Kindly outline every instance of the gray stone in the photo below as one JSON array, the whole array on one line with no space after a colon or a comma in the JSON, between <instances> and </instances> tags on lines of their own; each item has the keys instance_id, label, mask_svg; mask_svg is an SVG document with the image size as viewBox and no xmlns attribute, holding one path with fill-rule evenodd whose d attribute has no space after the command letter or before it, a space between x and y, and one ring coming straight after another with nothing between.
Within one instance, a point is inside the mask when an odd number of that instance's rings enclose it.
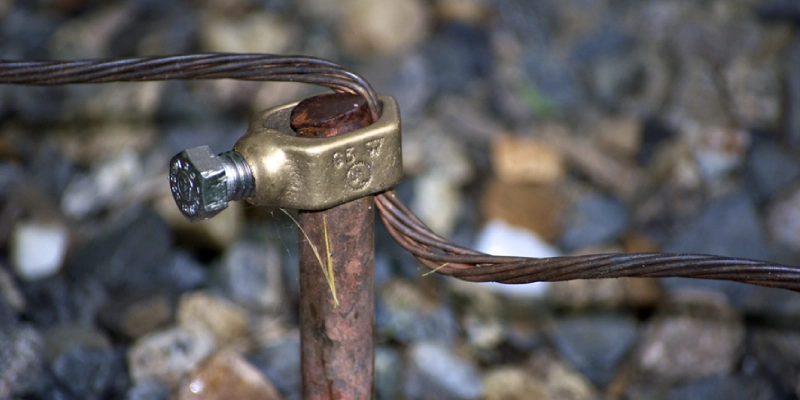
<instances>
[{"instance_id":1,"label":"gray stone","mask_svg":"<svg viewBox=\"0 0 800 400\"><path fill-rule=\"evenodd\" d=\"M564 359L584 375L595 385L599 387L605 387L615 375L617 367L624 357L632 347L637 336L637 329L635 321L630 318L612 315L604 316L577 317L566 318L556 321L550 335L555 347Z\"/></svg>"},{"instance_id":2,"label":"gray stone","mask_svg":"<svg viewBox=\"0 0 800 400\"><path fill-rule=\"evenodd\" d=\"M376 398L379 400L390 400L399 398L402 389L403 375L405 368L402 356L399 352L389 347L381 346L377 346L375 350L375 356L374 365Z\"/></svg>"},{"instance_id":3,"label":"gray stone","mask_svg":"<svg viewBox=\"0 0 800 400\"><path fill-rule=\"evenodd\" d=\"M89 400L99 400L107 398L112 392L115 384L125 373L125 366L124 359L121 354L110 348L103 349L93 348L76 347L61 355L52 362L51 368L57 381L78 398Z\"/></svg>"},{"instance_id":4,"label":"gray stone","mask_svg":"<svg viewBox=\"0 0 800 400\"><path fill-rule=\"evenodd\" d=\"M212 353L215 347L214 339L211 333L200 329L173 328L156 332L145 336L136 341L128 353L128 369L132 379L136 383L152 379L156 379L172 387L178 384L187 374L193 370L207 357Z\"/></svg>"},{"instance_id":5,"label":"gray stone","mask_svg":"<svg viewBox=\"0 0 800 400\"><path fill-rule=\"evenodd\" d=\"M70 291L69 284L62 273L53 277L42 280L27 283L21 288L28 306L26 317L40 329L46 329L56 324L69 322L74 320L78 313L75 306L75 302Z\"/></svg>"},{"instance_id":6,"label":"gray stone","mask_svg":"<svg viewBox=\"0 0 800 400\"><path fill-rule=\"evenodd\" d=\"M132 386L125 395L125 400L169 400L170 392L168 387L162 383L156 380L144 380Z\"/></svg>"},{"instance_id":7,"label":"gray stone","mask_svg":"<svg viewBox=\"0 0 800 400\"><path fill-rule=\"evenodd\" d=\"M624 204L611 196L593 193L582 197L564 212L564 231L561 239L561 243L565 250L569 251L588 246L605 244L616 239L627 229L629 222L629 213Z\"/></svg>"},{"instance_id":8,"label":"gray stone","mask_svg":"<svg viewBox=\"0 0 800 400\"><path fill-rule=\"evenodd\" d=\"M49 38L59 25L61 17L53 13L37 12L26 7L11 7L3 17L2 33L9 46L3 46L2 59L46 59L48 55L48 42ZM55 114L51 108L46 114ZM45 106L41 107L46 110Z\"/></svg>"},{"instance_id":9,"label":"gray stone","mask_svg":"<svg viewBox=\"0 0 800 400\"><path fill-rule=\"evenodd\" d=\"M160 288L150 288L132 291L116 293L98 312L98 322L108 330L132 339L136 339L161 327L173 319L174 309L174 299L171 293Z\"/></svg>"},{"instance_id":10,"label":"gray stone","mask_svg":"<svg viewBox=\"0 0 800 400\"><path fill-rule=\"evenodd\" d=\"M340 18L338 22L338 37L340 46L350 52L364 56L377 55L395 56L406 54L424 40L430 30L432 19L427 4L419 0L382 0L378 1L362 0L350 0L342 3Z\"/></svg>"},{"instance_id":11,"label":"gray stone","mask_svg":"<svg viewBox=\"0 0 800 400\"><path fill-rule=\"evenodd\" d=\"M17 314L24 312L26 308L26 302L21 290L10 272L5 267L1 262L0 264L0 326L11 326L17 319Z\"/></svg>"},{"instance_id":12,"label":"gray stone","mask_svg":"<svg viewBox=\"0 0 800 400\"><path fill-rule=\"evenodd\" d=\"M771 0L758 3L755 8L755 11L759 17L770 22L783 21L793 22L797 25L800 25L800 4L792 0Z\"/></svg>"},{"instance_id":13,"label":"gray stone","mask_svg":"<svg viewBox=\"0 0 800 400\"><path fill-rule=\"evenodd\" d=\"M757 202L767 199L781 189L789 184L800 176L800 163L795 155L775 143L769 142L756 143L751 147L746 164L745 177L748 188L754 188L752 194Z\"/></svg>"},{"instance_id":14,"label":"gray stone","mask_svg":"<svg viewBox=\"0 0 800 400\"><path fill-rule=\"evenodd\" d=\"M753 353L763 369L776 378L784 390L800 397L800 345L800 333L792 331L766 330L761 330L754 333L751 337L751 345Z\"/></svg>"},{"instance_id":15,"label":"gray stone","mask_svg":"<svg viewBox=\"0 0 800 400\"><path fill-rule=\"evenodd\" d=\"M30 178L26 174L24 170L18 164L5 163L0 163L0 196L4 199L8 197L13 193L13 190Z\"/></svg>"},{"instance_id":16,"label":"gray stone","mask_svg":"<svg viewBox=\"0 0 800 400\"><path fill-rule=\"evenodd\" d=\"M276 387L286 400L297 400L301 399L301 353L299 337L292 335L287 335L257 350L251 355L247 359L261 371ZM376 368L378 362L376 354Z\"/></svg>"},{"instance_id":17,"label":"gray stone","mask_svg":"<svg viewBox=\"0 0 800 400\"><path fill-rule=\"evenodd\" d=\"M788 102L786 111L788 119L786 129L789 142L794 149L800 149L800 74L797 67L800 63L800 38L796 38L790 48L788 57L785 62L785 69L787 76L787 80Z\"/></svg>"},{"instance_id":18,"label":"gray stone","mask_svg":"<svg viewBox=\"0 0 800 400\"><path fill-rule=\"evenodd\" d=\"M485 389L484 398L488 400L514 400L537 399L545 399L549 396L547 385L544 381L534 378L527 370L520 368L503 367L488 371L484 379Z\"/></svg>"},{"instance_id":19,"label":"gray stone","mask_svg":"<svg viewBox=\"0 0 800 400\"><path fill-rule=\"evenodd\" d=\"M723 256L765 260L771 259L772 253L755 207L748 195L742 192L736 192L712 202L679 232L664 247L664 252L712 254ZM672 291L681 287L696 287L722 291L726 293L734 304L738 304L745 295L751 291L752 287L737 282L687 279L681 278L670 278L662 280L666 289Z\"/></svg>"},{"instance_id":20,"label":"gray stone","mask_svg":"<svg viewBox=\"0 0 800 400\"><path fill-rule=\"evenodd\" d=\"M139 2L141 11L134 16L135 21L129 25L123 33L115 38L112 51L116 54L122 55L131 54L189 54L195 50L197 33L197 13L193 13L190 5L178 2L163 2L146 0Z\"/></svg>"},{"instance_id":21,"label":"gray stone","mask_svg":"<svg viewBox=\"0 0 800 400\"><path fill-rule=\"evenodd\" d=\"M118 289L123 287L150 286L157 283L157 277L168 261L172 242L170 232L164 221L152 210L142 207L136 207L112 222L108 227L87 242L68 263L68 274L76 281L92 278L100 279L108 289Z\"/></svg>"},{"instance_id":22,"label":"gray stone","mask_svg":"<svg viewBox=\"0 0 800 400\"><path fill-rule=\"evenodd\" d=\"M209 274L208 270L191 255L188 252L179 250L173 253L170 261L161 271L159 278L160 281L182 292L197 289L207 284Z\"/></svg>"},{"instance_id":23,"label":"gray stone","mask_svg":"<svg viewBox=\"0 0 800 400\"><path fill-rule=\"evenodd\" d=\"M44 351L44 341L37 331L29 325L18 325L14 324L0 327L0 370L0 398L12 398L26 394L35 389L42 378Z\"/></svg>"},{"instance_id":24,"label":"gray stone","mask_svg":"<svg viewBox=\"0 0 800 400\"><path fill-rule=\"evenodd\" d=\"M245 339L250 331L250 321L248 313L240 305L220 296L216 296L204 291L197 291L183 294L179 300L176 312L176 319L179 326L189 329L199 328L212 334L217 344L221 346L232 344Z\"/></svg>"},{"instance_id":25,"label":"gray stone","mask_svg":"<svg viewBox=\"0 0 800 400\"><path fill-rule=\"evenodd\" d=\"M724 126L727 120L727 116L720 89L716 84L717 75L710 64L699 59L692 58L690 63L682 67L673 81L673 93L667 114L671 123L678 127L686 127L699 122L705 124L713 126Z\"/></svg>"},{"instance_id":26,"label":"gray stone","mask_svg":"<svg viewBox=\"0 0 800 400\"><path fill-rule=\"evenodd\" d=\"M569 57L559 54L554 51L547 52L534 50L525 52L522 66L530 83L527 92L523 94L534 109L542 113L541 117L551 116L543 113L547 111L551 113L565 111L580 107L584 101L585 95L576 66L569 62Z\"/></svg>"},{"instance_id":27,"label":"gray stone","mask_svg":"<svg viewBox=\"0 0 800 400\"><path fill-rule=\"evenodd\" d=\"M61 207L66 215L76 219L82 219L106 209L115 202L120 202L122 197L137 183L145 176L143 163L135 149L128 147L115 154L103 154L103 161L93 160L95 164L88 174L76 174L65 189L61 201ZM119 145L125 146L124 137ZM113 126L108 128L114 130Z\"/></svg>"},{"instance_id":28,"label":"gray stone","mask_svg":"<svg viewBox=\"0 0 800 400\"><path fill-rule=\"evenodd\" d=\"M720 374L726 374L734 370L743 349L745 331L741 320L722 295L701 291L691 291L687 290L678 294L671 303L667 303L661 315L649 321L643 333L633 359L638 373L654 382L671 383L684 382Z\"/></svg>"},{"instance_id":29,"label":"gray stone","mask_svg":"<svg viewBox=\"0 0 800 400\"><path fill-rule=\"evenodd\" d=\"M762 319L769 322L770 326L783 327L796 329L800 328L800 297L796 292L783 289L755 286L743 299L738 308L745 314L753 318Z\"/></svg>"},{"instance_id":30,"label":"gray stone","mask_svg":"<svg viewBox=\"0 0 800 400\"><path fill-rule=\"evenodd\" d=\"M382 291L376 305L376 329L381 336L389 337L404 343L410 343L425 340L448 344L454 342L458 329L458 323L452 310L425 295L415 286L404 281L396 280L387 284Z\"/></svg>"},{"instance_id":31,"label":"gray stone","mask_svg":"<svg viewBox=\"0 0 800 400\"><path fill-rule=\"evenodd\" d=\"M545 388L548 393L547 398L571 400L584 400L597 399L597 391L589 381L581 374L562 361L560 358L549 349L545 348L541 348L533 352L533 353L525 365L528 372L532 373L534 379L545 382Z\"/></svg>"},{"instance_id":32,"label":"gray stone","mask_svg":"<svg viewBox=\"0 0 800 400\"><path fill-rule=\"evenodd\" d=\"M449 351L444 345L430 342L417 342L409 348L409 365L404 386L405 396L409 398L424 400L469 399L476 399L482 397L483 387L481 378L476 367L468 361L458 357Z\"/></svg>"},{"instance_id":33,"label":"gray stone","mask_svg":"<svg viewBox=\"0 0 800 400\"><path fill-rule=\"evenodd\" d=\"M780 198L775 200L768 205L767 216L767 228L772 238L794 251L800 251L800 187L795 187Z\"/></svg>"},{"instance_id":34,"label":"gray stone","mask_svg":"<svg viewBox=\"0 0 800 400\"><path fill-rule=\"evenodd\" d=\"M60 149L57 143L51 142L44 142L37 151L30 167L31 179L53 199L59 199L63 194L75 171L75 167L72 162L66 159L63 154L63 149Z\"/></svg>"},{"instance_id":35,"label":"gray stone","mask_svg":"<svg viewBox=\"0 0 800 400\"><path fill-rule=\"evenodd\" d=\"M737 400L765 400L782 399L771 386L768 380L762 378L749 376L716 376L694 382L675 388L669 395L668 400L708 400L712 399Z\"/></svg>"},{"instance_id":36,"label":"gray stone","mask_svg":"<svg viewBox=\"0 0 800 400\"><path fill-rule=\"evenodd\" d=\"M53 361L65 354L76 348L82 348L88 350L96 349L99 350L107 350L111 348L111 344L109 338L101 331L90 326L79 325L75 324L63 324L55 327L45 332L44 336L45 348L45 354L48 360Z\"/></svg>"},{"instance_id":37,"label":"gray stone","mask_svg":"<svg viewBox=\"0 0 800 400\"><path fill-rule=\"evenodd\" d=\"M277 307L281 300L281 254L277 247L262 244L240 241L229 248L224 256L218 272L222 285L231 298L241 304L258 309L269 309Z\"/></svg>"},{"instance_id":38,"label":"gray stone","mask_svg":"<svg viewBox=\"0 0 800 400\"><path fill-rule=\"evenodd\" d=\"M178 124L167 131L165 138L167 144L166 148L170 155L174 154L186 148L204 144L210 145L214 151L229 151L239 136L229 134L233 132L245 132L246 128L234 130L219 129L219 120L223 118L223 110L212 103L207 96L196 96L196 86L193 82L177 81L169 81L164 83L157 116L159 119L174 121L194 121L199 126L182 125ZM210 136L216 136L225 146L214 147L215 142L202 140ZM175 133L191 140L201 142L197 144L176 140ZM197 137L192 136L196 131Z\"/></svg>"},{"instance_id":39,"label":"gray stone","mask_svg":"<svg viewBox=\"0 0 800 400\"><path fill-rule=\"evenodd\" d=\"M391 93L402 106L402 117L404 125L409 123L406 121L416 121L424 114L427 105L434 92L434 81L431 71L431 63L421 54L415 53L399 60L393 59L379 59L368 65L362 73L379 93Z\"/></svg>"},{"instance_id":40,"label":"gray stone","mask_svg":"<svg viewBox=\"0 0 800 400\"><path fill-rule=\"evenodd\" d=\"M431 38L425 43L423 51L431 66L430 70L433 75L432 83L437 87L439 93L444 92L464 92L481 79L487 78L492 73L494 56L490 48L489 33L480 26L451 22L443 24Z\"/></svg>"}]
</instances>

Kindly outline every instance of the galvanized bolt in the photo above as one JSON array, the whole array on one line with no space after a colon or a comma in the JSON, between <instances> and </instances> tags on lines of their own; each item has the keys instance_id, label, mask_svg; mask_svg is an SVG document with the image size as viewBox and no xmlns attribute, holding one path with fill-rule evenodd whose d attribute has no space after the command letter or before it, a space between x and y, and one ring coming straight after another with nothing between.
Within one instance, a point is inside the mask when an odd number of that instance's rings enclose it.
<instances>
[{"instance_id":1,"label":"galvanized bolt","mask_svg":"<svg viewBox=\"0 0 800 400\"><path fill-rule=\"evenodd\" d=\"M255 180L249 165L239 153L231 151L217 155L213 154L208 146L201 146L183 151L175 156L170 163L169 177L171 192L181 212L192 222L204 220L212 217L227 207L228 202L247 198L253 195L255 187Z\"/></svg>"}]
</instances>

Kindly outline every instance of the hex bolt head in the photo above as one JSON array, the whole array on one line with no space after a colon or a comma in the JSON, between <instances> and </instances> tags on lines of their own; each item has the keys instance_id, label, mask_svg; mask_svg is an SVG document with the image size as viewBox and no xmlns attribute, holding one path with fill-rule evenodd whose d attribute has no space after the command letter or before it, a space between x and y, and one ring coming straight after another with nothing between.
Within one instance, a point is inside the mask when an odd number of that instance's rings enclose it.
<instances>
[{"instance_id":1,"label":"hex bolt head","mask_svg":"<svg viewBox=\"0 0 800 400\"><path fill-rule=\"evenodd\" d=\"M170 189L177 205L181 212L191 221L201 221L212 217L227 207L228 200L228 191L225 165L219 157L213 154L208 146L202 146L182 151L171 160L169 173Z\"/></svg>"}]
</instances>

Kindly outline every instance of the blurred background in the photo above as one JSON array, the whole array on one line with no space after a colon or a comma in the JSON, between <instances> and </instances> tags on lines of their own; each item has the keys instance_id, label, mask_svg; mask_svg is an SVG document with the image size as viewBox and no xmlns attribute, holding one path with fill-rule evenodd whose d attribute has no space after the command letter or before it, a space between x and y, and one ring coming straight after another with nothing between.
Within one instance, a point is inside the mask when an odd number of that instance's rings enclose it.
<instances>
[{"instance_id":1,"label":"blurred background","mask_svg":"<svg viewBox=\"0 0 800 400\"><path fill-rule=\"evenodd\" d=\"M0 59L10 60L106 58L215 52L305 54L334 60L365 76L380 93L396 96L402 111L405 175L397 192L433 230L461 244L494 253L542 256L607 252L658 251L708 253L800 265L800 3L790 0L342 0L181 0L0 0ZM189 225L173 205L166 176L169 158L185 148L208 144L216 153L229 150L257 111L322 92L319 88L287 83L221 81L128 83L44 88L0 85L0 399L300 399L299 342L297 331L297 230L281 211L236 204L212 220ZM800 294L732 283L665 279L623 279L505 287L461 284L427 272L378 226L376 234L376 390L378 399L796 399L800 394Z\"/></svg>"}]
</instances>

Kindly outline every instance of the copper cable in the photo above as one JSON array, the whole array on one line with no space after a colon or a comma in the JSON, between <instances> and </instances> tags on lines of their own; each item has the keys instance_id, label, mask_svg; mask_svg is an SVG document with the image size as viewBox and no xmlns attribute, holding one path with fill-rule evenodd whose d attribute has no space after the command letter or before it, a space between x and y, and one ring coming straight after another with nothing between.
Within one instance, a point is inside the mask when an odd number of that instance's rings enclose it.
<instances>
[{"instance_id":1,"label":"copper cable","mask_svg":"<svg viewBox=\"0 0 800 400\"><path fill-rule=\"evenodd\" d=\"M393 238L427 267L441 274L472 282L497 282L509 284L522 284L540 281L556 281L628 277L678 277L734 281L800 291L800 267L783 265L754 260L695 254L642 253L634 254L605 254L543 258L530 258L487 255L458 245L435 234L401 202L393 190L375 196L376 207L380 218ZM32 85L53 85L133 81L215 79L233 79L259 81L286 81L306 83L327 87L337 92L350 92L365 98L373 120L377 120L380 110L376 93L362 77L330 61L310 57L255 54L196 54L190 55L103 60L59 61L0 61L0 83Z\"/></svg>"}]
</instances>

